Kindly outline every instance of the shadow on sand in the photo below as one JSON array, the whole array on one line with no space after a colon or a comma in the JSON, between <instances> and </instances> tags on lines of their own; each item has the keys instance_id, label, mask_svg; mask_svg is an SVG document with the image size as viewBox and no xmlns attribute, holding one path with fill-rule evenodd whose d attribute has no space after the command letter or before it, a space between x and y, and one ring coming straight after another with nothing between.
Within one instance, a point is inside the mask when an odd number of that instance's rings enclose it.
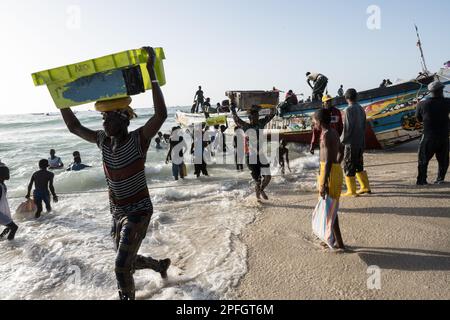
<instances>
[{"instance_id":1,"label":"shadow on sand","mask_svg":"<svg viewBox=\"0 0 450 320\"><path fill-rule=\"evenodd\" d=\"M382 269L388 269L410 271L450 271L450 253L448 252L431 251L418 249L381 248L351 248L368 266L376 265Z\"/></svg>"}]
</instances>

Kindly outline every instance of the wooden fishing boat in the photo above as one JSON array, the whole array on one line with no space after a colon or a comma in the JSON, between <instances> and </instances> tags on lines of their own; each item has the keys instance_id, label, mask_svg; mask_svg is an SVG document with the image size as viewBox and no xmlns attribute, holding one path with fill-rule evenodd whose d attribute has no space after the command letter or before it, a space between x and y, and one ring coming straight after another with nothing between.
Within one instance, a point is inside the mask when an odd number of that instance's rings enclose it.
<instances>
[{"instance_id":1,"label":"wooden fishing boat","mask_svg":"<svg viewBox=\"0 0 450 320\"><path fill-rule=\"evenodd\" d=\"M417 104L429 95L428 85L435 80L439 80L450 88L450 69L444 68L434 75L426 76L385 87L359 92L359 102L367 113L366 149L386 149L420 138L422 134L422 124L416 121L415 113ZM277 133L279 138L291 143L310 144L312 137L312 116L318 109L322 107L321 102L312 102L290 106L280 112L278 116L266 127L265 134L270 137ZM191 127L195 124L207 122L204 114L193 114L177 112L176 119L178 123L184 127ZM211 114L213 118L226 116L229 126L228 134L233 134L234 122L231 113ZM344 97L337 97L332 100L332 105L343 111L348 107ZM233 91L229 96L234 97L239 96L244 97L245 91ZM261 110L260 116L264 117L271 110L267 108ZM238 114L242 119L247 120L247 113L243 111ZM266 93L270 98L273 104L273 92ZM242 109L247 109L249 105L238 105ZM243 98L242 101L249 101Z\"/></svg>"},{"instance_id":2,"label":"wooden fishing boat","mask_svg":"<svg viewBox=\"0 0 450 320\"><path fill-rule=\"evenodd\" d=\"M422 134L422 124L416 121L415 112L418 103L429 95L428 84L438 79L446 85L450 86L450 69L443 69L437 74L424 77L386 87L359 92L359 102L366 112L367 118L366 145L367 149L383 149L388 148L420 138ZM317 109L321 107L320 101L313 103L305 103L289 107L281 114L281 118L274 120L273 129L278 130L280 137L288 142L293 142L306 144L310 143L312 136L312 116ZM332 105L343 111L348 107L344 97L337 97L332 100Z\"/></svg>"}]
</instances>

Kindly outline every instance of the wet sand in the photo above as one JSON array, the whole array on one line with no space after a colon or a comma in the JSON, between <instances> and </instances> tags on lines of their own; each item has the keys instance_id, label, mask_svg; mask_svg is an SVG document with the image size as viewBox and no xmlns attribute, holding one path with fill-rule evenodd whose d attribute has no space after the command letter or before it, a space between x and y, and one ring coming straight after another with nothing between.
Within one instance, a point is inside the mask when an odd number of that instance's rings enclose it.
<instances>
[{"instance_id":1,"label":"wet sand","mask_svg":"<svg viewBox=\"0 0 450 320\"><path fill-rule=\"evenodd\" d=\"M248 248L248 272L234 292L237 299L281 299L295 300L302 299L450 299L450 183L440 186L415 187L417 169L417 141L389 151L366 153L365 161L374 194L360 197L342 199L339 214L341 229L344 241L351 252L341 254L322 249L311 232L311 214L317 202L317 192L312 190L291 190L289 185L271 187L271 200L260 206L260 215L241 237ZM380 282L372 281L369 266L380 267ZM436 179L437 164L434 158L429 169L429 183ZM375 289L379 283L382 289Z\"/></svg>"}]
</instances>

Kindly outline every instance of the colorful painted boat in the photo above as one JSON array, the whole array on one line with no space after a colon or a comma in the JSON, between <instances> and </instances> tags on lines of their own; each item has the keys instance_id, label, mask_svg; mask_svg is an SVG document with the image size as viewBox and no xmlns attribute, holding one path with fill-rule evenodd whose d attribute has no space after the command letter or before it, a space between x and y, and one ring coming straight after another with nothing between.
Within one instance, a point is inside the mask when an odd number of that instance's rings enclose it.
<instances>
[{"instance_id":1,"label":"colorful painted boat","mask_svg":"<svg viewBox=\"0 0 450 320\"><path fill-rule=\"evenodd\" d=\"M422 134L422 124L416 121L415 114L417 104L428 96L428 84L438 79L450 88L450 69L445 68L435 75L400 83L388 87L359 92L359 103L365 108L368 124L366 134L366 149L385 149L420 138ZM276 134L287 142L309 145L312 138L312 116L321 106L320 102L306 103L290 107L283 113L272 121L265 130L265 134L269 136ZM195 124L206 123L206 117L202 114L192 114L179 111L176 115L176 120L182 127L191 127ZM332 104L344 112L348 105L343 97L337 97L332 100ZM228 134L233 134L235 125L231 114L221 113L211 117L221 117L226 116L229 125ZM240 112L238 116L247 121L247 112ZM262 118L271 110L263 109L260 114Z\"/></svg>"},{"instance_id":2,"label":"colorful painted boat","mask_svg":"<svg viewBox=\"0 0 450 320\"><path fill-rule=\"evenodd\" d=\"M359 92L359 103L365 108L368 123L366 135L367 149L385 149L420 138L422 131L422 125L416 121L415 112L418 102L426 98L429 93L427 86L437 78L446 85L450 87L450 69L442 69L438 74L397 84L388 87ZM281 138L289 142L309 144L312 137L312 116L317 109L321 107L321 102L305 103L290 107L283 113L281 118L275 120L271 125L271 129L277 130ZM343 112L348 106L343 97L333 98L332 104Z\"/></svg>"}]
</instances>

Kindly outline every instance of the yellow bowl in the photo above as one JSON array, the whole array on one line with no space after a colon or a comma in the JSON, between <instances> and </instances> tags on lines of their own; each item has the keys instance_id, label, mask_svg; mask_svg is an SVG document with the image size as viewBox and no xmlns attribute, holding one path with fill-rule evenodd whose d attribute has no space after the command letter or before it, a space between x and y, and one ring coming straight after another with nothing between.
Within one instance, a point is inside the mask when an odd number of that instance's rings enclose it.
<instances>
[{"instance_id":1,"label":"yellow bowl","mask_svg":"<svg viewBox=\"0 0 450 320\"><path fill-rule=\"evenodd\" d=\"M131 97L125 97L127 98L122 98L110 100L100 101L95 104L95 107L96 111L101 112L109 112L114 111L121 110L125 109L129 107L132 101Z\"/></svg>"}]
</instances>

